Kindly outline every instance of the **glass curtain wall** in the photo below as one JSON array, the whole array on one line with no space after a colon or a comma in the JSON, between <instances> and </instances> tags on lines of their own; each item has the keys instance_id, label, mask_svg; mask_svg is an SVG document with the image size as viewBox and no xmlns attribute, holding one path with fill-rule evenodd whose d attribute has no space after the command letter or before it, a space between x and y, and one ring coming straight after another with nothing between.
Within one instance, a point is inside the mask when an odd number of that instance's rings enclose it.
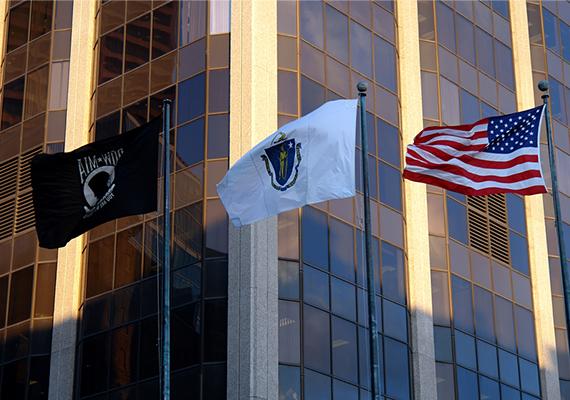
<instances>
[{"instance_id":1,"label":"glass curtain wall","mask_svg":"<svg viewBox=\"0 0 570 400\"><path fill-rule=\"evenodd\" d=\"M227 217L214 188L228 167L229 117L229 2L149 1L125 1L111 0L100 3L97 14L96 75L93 91L91 138L95 140L119 134L161 115L162 99L172 100L172 213L172 399L226 399L227 287ZM162 243L161 220L156 213L119 219L100 226L89 233L76 369L76 399L158 399L157 304L157 269Z\"/></svg>"},{"instance_id":2,"label":"glass curtain wall","mask_svg":"<svg viewBox=\"0 0 570 400\"><path fill-rule=\"evenodd\" d=\"M435 349L438 399L537 399L540 395L533 310L523 198L515 195L500 195L469 197L428 185L428 201ZM486 116L514 112L516 108L508 4L502 1L423 1L418 3L424 125L454 125L473 122Z\"/></svg>"},{"instance_id":3,"label":"glass curtain wall","mask_svg":"<svg viewBox=\"0 0 570 400\"><path fill-rule=\"evenodd\" d=\"M5 48L0 49L2 82L0 93L0 352L0 367L2 374L0 397L14 399L47 399L48 390L57 252L38 248L34 223L29 163L32 157L41 152L57 152L63 150L65 127L71 30L72 3L68 1L34 1L3 2L0 7L7 7Z\"/></svg>"},{"instance_id":4,"label":"glass curtain wall","mask_svg":"<svg viewBox=\"0 0 570 400\"><path fill-rule=\"evenodd\" d=\"M371 2L309 1L278 1L278 101L279 125L307 114L329 99L356 98L356 84L360 81L368 82L367 111L369 154L365 155L370 167L372 229L380 344L382 399L411 399L410 349L409 345L405 246L401 172L401 137L399 129L399 111L397 68L397 45L394 4L390 1ZM362 154L357 138L357 197L330 201L281 214L279 220L279 399L341 399L345 400L370 399L370 379L366 284L366 272L363 267L363 204L360 167Z\"/></svg>"},{"instance_id":5,"label":"glass curtain wall","mask_svg":"<svg viewBox=\"0 0 570 400\"><path fill-rule=\"evenodd\" d=\"M570 5L566 2L527 1L533 75L533 84L536 104L542 104L541 93L536 88L539 80L548 79L550 86L550 100L551 122L554 140L556 163L559 179L559 185L562 214L562 225L565 236L567 256L570 256L570 182L564 172L570 170L570 137L568 132L570 113ZM570 358L568 352L568 343L561 270L552 194L543 195L544 202L553 307L559 373L562 398L570 398ZM541 146L542 164L549 189L551 187L549 162L545 128L542 133Z\"/></svg>"}]
</instances>

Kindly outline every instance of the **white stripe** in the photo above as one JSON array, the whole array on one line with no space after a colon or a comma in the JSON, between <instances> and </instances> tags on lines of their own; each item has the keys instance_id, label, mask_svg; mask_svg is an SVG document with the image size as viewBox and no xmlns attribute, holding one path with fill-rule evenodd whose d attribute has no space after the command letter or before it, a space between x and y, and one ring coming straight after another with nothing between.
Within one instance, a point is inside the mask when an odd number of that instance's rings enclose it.
<instances>
[{"instance_id":1,"label":"white stripe","mask_svg":"<svg viewBox=\"0 0 570 400\"><path fill-rule=\"evenodd\" d=\"M422 137L437 134L445 134L457 136L462 137L467 137L477 132L486 131L489 123L484 123L475 126L470 130L454 129L450 127L444 127L437 129L427 131L423 131L418 137Z\"/></svg>"},{"instance_id":2,"label":"white stripe","mask_svg":"<svg viewBox=\"0 0 570 400\"><path fill-rule=\"evenodd\" d=\"M452 157L459 157L464 155L468 155L474 158L479 160L490 161L509 161L519 156L524 155L538 155L538 147L524 147L511 153L507 154L488 153L483 151L459 151L448 146L431 146L431 147L444 152ZM415 151L418 148L415 145L411 144L407 146Z\"/></svg>"},{"instance_id":3,"label":"white stripe","mask_svg":"<svg viewBox=\"0 0 570 400\"><path fill-rule=\"evenodd\" d=\"M531 178L511 183L503 183L490 180L482 182L475 182L470 179L463 176L435 169L412 166L406 166L406 170L417 173L438 178L456 184L469 187L475 190L479 190L491 188L499 188L516 190L534 186L545 186L543 178Z\"/></svg>"},{"instance_id":4,"label":"white stripe","mask_svg":"<svg viewBox=\"0 0 570 400\"><path fill-rule=\"evenodd\" d=\"M462 138L454 136L446 136L438 136L431 139L425 142L422 142L421 145L430 145L433 143L444 140L446 141L450 141L458 143L465 145L481 145L479 144L488 145L488 139L487 137L476 139Z\"/></svg>"},{"instance_id":5,"label":"white stripe","mask_svg":"<svg viewBox=\"0 0 570 400\"><path fill-rule=\"evenodd\" d=\"M539 162L524 162L508 168L488 168L475 166L464 162L456 158L454 158L448 161L444 161L431 153L417 148L414 149L418 155L425 159L424 160L415 158L422 162L426 161L433 164L443 164L456 166L464 169L472 173L483 176L488 176L492 175L499 176L508 176L513 174L530 170L540 170Z\"/></svg>"}]
</instances>

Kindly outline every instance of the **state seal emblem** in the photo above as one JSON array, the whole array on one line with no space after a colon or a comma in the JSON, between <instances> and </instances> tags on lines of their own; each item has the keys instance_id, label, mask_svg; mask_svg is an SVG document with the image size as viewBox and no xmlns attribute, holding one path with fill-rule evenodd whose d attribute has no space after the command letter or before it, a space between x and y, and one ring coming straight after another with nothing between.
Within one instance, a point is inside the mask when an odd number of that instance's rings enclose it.
<instances>
[{"instance_id":1,"label":"state seal emblem","mask_svg":"<svg viewBox=\"0 0 570 400\"><path fill-rule=\"evenodd\" d=\"M271 179L271 184L273 188L279 191L285 191L296 184L299 165L302 159L301 154L301 143L296 143L295 138L288 138L286 133L279 131L271 142L271 146L263 150L266 153L260 156L264 162L267 172Z\"/></svg>"}]
</instances>

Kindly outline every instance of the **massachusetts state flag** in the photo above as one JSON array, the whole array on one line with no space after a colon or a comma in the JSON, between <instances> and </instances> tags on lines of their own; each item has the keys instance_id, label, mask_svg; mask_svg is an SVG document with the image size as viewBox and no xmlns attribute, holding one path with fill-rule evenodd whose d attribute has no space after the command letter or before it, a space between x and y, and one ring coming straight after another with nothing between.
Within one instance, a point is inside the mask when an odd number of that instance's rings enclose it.
<instances>
[{"instance_id":1,"label":"massachusetts state flag","mask_svg":"<svg viewBox=\"0 0 570 400\"><path fill-rule=\"evenodd\" d=\"M541 170L539 151L539 137L544 105L532 109L512 114L482 119L470 125L425 128L414 138L414 142L407 147L404 177L411 180L434 185L468 195L483 195L512 192L525 195L545 193L546 189Z\"/></svg>"}]
</instances>

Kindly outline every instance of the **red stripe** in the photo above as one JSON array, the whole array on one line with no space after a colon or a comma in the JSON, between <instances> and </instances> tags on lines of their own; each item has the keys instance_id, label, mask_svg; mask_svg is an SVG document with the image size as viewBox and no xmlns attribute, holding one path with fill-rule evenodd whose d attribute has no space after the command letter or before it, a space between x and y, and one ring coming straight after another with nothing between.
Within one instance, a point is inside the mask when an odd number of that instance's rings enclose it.
<instances>
[{"instance_id":1,"label":"red stripe","mask_svg":"<svg viewBox=\"0 0 570 400\"><path fill-rule=\"evenodd\" d=\"M430 140L437 137L445 138L446 136L460 138L467 140L472 140L484 138L488 137L488 133L485 129L485 131L479 131L469 136L465 136L457 134L456 135L449 133L438 132L436 133L420 137L420 135L416 136L414 140L414 144L425 143Z\"/></svg>"},{"instance_id":2,"label":"red stripe","mask_svg":"<svg viewBox=\"0 0 570 400\"><path fill-rule=\"evenodd\" d=\"M471 196L486 195L498 193L515 193L523 195L528 195L546 193L546 188L541 185L533 186L520 189L510 189L498 187L481 189L478 190L473 188L453 183L442 179L405 170L404 169L403 177L410 180L422 183L430 184L441 187L445 189Z\"/></svg>"},{"instance_id":3,"label":"red stripe","mask_svg":"<svg viewBox=\"0 0 570 400\"><path fill-rule=\"evenodd\" d=\"M542 173L537 169L531 169L521 172L511 174L507 176L483 175L475 174L463 168L454 165L446 164L435 164L427 162L423 162L407 158L406 160L407 164L434 170L438 170L465 177L477 183L485 182L512 183L532 178L540 178Z\"/></svg>"},{"instance_id":4,"label":"red stripe","mask_svg":"<svg viewBox=\"0 0 570 400\"><path fill-rule=\"evenodd\" d=\"M484 168L503 169L510 168L516 165L526 162L538 162L538 155L534 154L529 154L521 155L507 161L493 161L477 159L469 155L462 155L458 157L455 157L436 148L424 145L425 146L416 146L419 148L434 155L444 161L448 161L452 159L457 159L473 166ZM407 152L411 154L413 153L416 157L424 159L420 156L409 147L408 146Z\"/></svg>"},{"instance_id":5,"label":"red stripe","mask_svg":"<svg viewBox=\"0 0 570 400\"><path fill-rule=\"evenodd\" d=\"M489 122L489 118L484 118L472 124L459 125L451 126L439 126L427 127L422 130L418 135L418 136L425 132L428 132L436 130L447 129L459 130L466 131L470 131L474 126L485 124Z\"/></svg>"}]
</instances>

